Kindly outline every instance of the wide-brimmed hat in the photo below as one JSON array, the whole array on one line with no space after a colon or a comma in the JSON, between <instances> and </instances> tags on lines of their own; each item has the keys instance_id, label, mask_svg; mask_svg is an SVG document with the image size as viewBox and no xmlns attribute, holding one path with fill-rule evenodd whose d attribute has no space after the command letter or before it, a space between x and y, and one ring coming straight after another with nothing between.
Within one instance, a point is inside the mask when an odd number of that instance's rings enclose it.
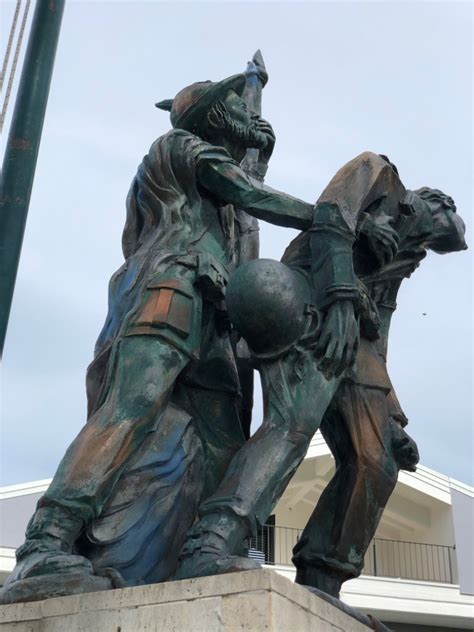
<instances>
[{"instance_id":1,"label":"wide-brimmed hat","mask_svg":"<svg viewBox=\"0 0 474 632\"><path fill-rule=\"evenodd\" d=\"M245 74L237 74L218 82L207 81L195 83L185 88L178 93L174 99L170 100L165 100L155 104L158 108L166 111L170 111L170 119L174 128L180 128L191 132L195 131L196 127L207 113L214 103L223 97L229 90L233 90L241 97L246 83L246 78Z\"/></svg>"}]
</instances>

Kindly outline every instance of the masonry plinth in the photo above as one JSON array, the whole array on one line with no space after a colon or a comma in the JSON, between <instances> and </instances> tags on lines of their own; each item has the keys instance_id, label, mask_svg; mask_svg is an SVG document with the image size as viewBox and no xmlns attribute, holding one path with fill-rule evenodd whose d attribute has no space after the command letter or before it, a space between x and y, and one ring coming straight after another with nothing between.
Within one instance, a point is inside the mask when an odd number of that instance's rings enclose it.
<instances>
[{"instance_id":1,"label":"masonry plinth","mask_svg":"<svg viewBox=\"0 0 474 632\"><path fill-rule=\"evenodd\" d=\"M269 570L260 570L172 582L65 597L0 607L0 632L132 632L231 631L238 630L292 632L367 632L369 628L352 617L303 588Z\"/></svg>"}]
</instances>

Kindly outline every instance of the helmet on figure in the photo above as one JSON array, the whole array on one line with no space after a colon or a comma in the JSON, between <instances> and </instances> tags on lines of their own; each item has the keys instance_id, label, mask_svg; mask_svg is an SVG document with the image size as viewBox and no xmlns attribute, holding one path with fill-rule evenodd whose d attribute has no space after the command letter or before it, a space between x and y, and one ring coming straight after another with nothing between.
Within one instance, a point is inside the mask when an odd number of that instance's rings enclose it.
<instances>
[{"instance_id":1,"label":"helmet on figure","mask_svg":"<svg viewBox=\"0 0 474 632\"><path fill-rule=\"evenodd\" d=\"M226 301L228 313L234 327L246 341L254 355L261 358L268 357L275 357L288 351L304 333L308 319L305 309L306 305L311 302L311 291L310 286L303 276L295 272L283 263L268 259L257 259L241 265L231 277L226 294Z\"/></svg>"}]
</instances>

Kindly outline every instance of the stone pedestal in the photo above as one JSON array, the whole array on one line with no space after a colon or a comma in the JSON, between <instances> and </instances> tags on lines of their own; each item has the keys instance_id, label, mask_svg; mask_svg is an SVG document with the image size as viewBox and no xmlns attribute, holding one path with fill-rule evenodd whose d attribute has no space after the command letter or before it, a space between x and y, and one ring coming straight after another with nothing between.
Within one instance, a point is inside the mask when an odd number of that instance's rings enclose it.
<instances>
[{"instance_id":1,"label":"stone pedestal","mask_svg":"<svg viewBox=\"0 0 474 632\"><path fill-rule=\"evenodd\" d=\"M236 631L303 632L368 632L369 628L302 587L297 585L269 570L259 570L130 588L50 599L45 601L0 606L0 632L192 632Z\"/></svg>"}]
</instances>

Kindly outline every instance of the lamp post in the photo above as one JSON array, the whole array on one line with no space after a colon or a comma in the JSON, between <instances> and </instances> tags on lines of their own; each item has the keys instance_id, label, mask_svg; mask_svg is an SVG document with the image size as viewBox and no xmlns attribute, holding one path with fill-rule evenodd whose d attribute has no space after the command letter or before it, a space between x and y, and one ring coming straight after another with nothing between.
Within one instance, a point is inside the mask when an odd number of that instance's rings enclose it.
<instances>
[{"instance_id":1,"label":"lamp post","mask_svg":"<svg viewBox=\"0 0 474 632\"><path fill-rule=\"evenodd\" d=\"M2 355L19 261L44 120L58 40L64 8L65 0L37 0L11 124L5 152L0 180L0 353Z\"/></svg>"}]
</instances>

